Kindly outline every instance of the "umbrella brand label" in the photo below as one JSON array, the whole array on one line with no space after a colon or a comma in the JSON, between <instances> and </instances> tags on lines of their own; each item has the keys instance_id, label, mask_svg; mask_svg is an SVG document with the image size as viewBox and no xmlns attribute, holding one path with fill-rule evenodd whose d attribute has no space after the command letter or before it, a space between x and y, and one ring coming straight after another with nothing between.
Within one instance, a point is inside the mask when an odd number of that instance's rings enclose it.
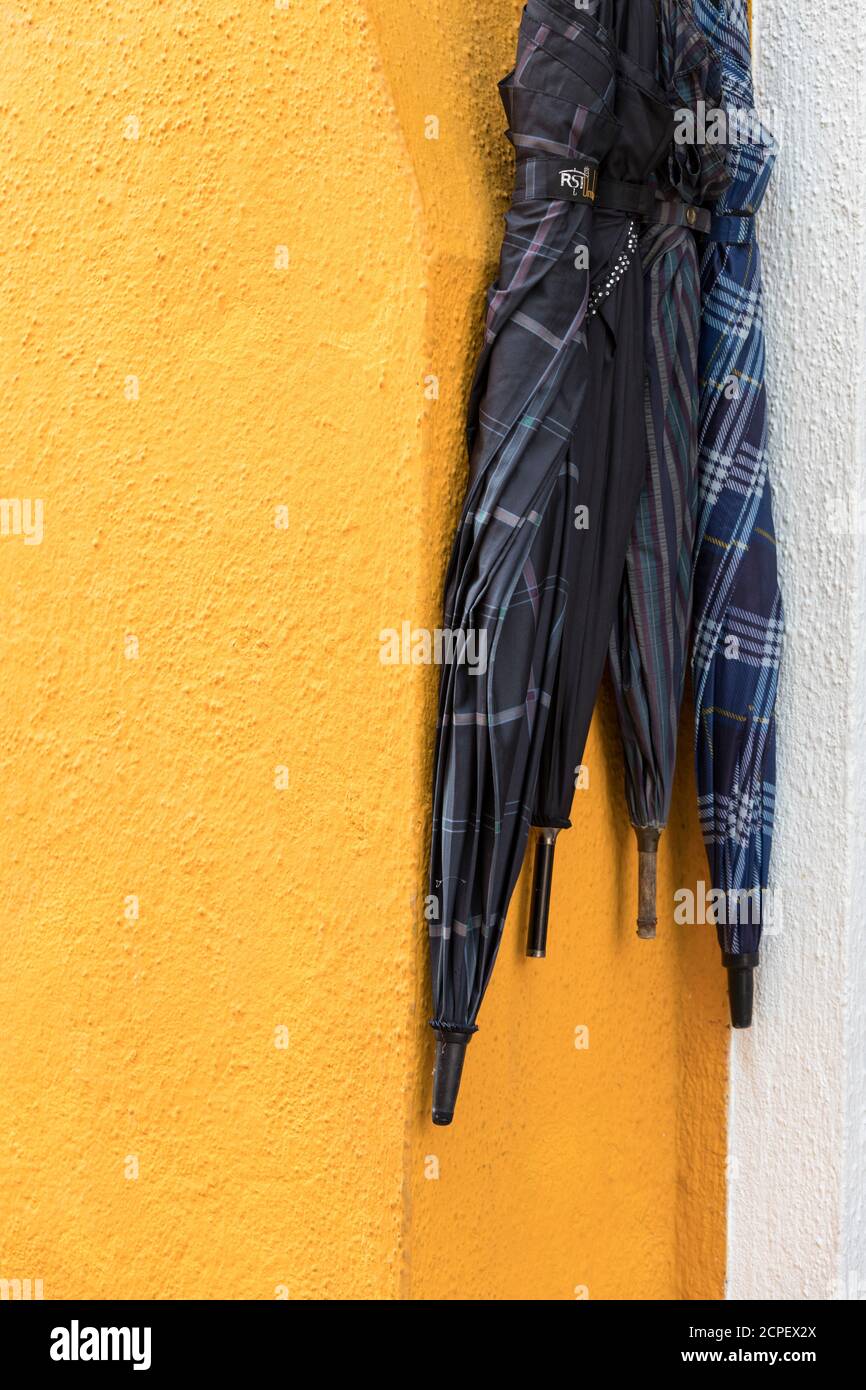
<instances>
[{"instance_id":1,"label":"umbrella brand label","mask_svg":"<svg viewBox=\"0 0 866 1390\"><path fill-rule=\"evenodd\" d=\"M582 197L590 201L594 201L596 196L597 182L597 167L588 164L583 168L572 168L561 171L559 177L560 189L569 191L573 198Z\"/></svg>"}]
</instances>

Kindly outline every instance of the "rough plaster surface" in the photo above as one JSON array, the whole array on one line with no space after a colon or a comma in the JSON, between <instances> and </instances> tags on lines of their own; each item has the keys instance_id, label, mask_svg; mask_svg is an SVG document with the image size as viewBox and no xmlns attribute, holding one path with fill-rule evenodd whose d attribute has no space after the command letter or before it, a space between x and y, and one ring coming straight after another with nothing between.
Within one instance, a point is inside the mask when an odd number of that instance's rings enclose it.
<instances>
[{"instance_id":1,"label":"rough plaster surface","mask_svg":"<svg viewBox=\"0 0 866 1390\"><path fill-rule=\"evenodd\" d=\"M864 1227L864 1061L866 970L863 822L866 601L863 538L831 521L834 499L849 500L864 519L864 328L866 324L866 176L863 159L865 41L861 6L848 0L818 6L762 0L755 6L757 99L779 134L781 152L760 225L766 276L771 451L788 627L779 710L778 819L772 878L783 912L782 930L764 947L753 1030L733 1038L731 1071L728 1296L732 1299L866 1297L866 1231Z\"/></svg>"},{"instance_id":2,"label":"rough plaster surface","mask_svg":"<svg viewBox=\"0 0 866 1390\"><path fill-rule=\"evenodd\" d=\"M412 611L421 511L419 373L424 341L418 210L413 182L362 7L356 4L233 5L200 1L133 7L64 1L2 11L4 92L1 496L44 498L44 544L0 540L0 824L3 838L0 1099L0 1276L43 1278L45 1297L390 1297L398 1290L403 1229L403 1089L418 1040L407 1024L415 960L408 920L420 779L413 762L422 708L416 685L378 663L379 628ZM127 376L139 377L139 400L125 398ZM276 507L288 507L288 530L275 529ZM140 901L137 921L123 916L130 895ZM124 655L128 635L139 639L138 660ZM288 768L288 789L276 790L276 767Z\"/></svg>"},{"instance_id":3,"label":"rough plaster surface","mask_svg":"<svg viewBox=\"0 0 866 1390\"><path fill-rule=\"evenodd\" d=\"M192 1L147 7L46 0L4 10L2 392L2 495L45 499L44 544L0 541L0 823L3 835L0 1096L0 1277L43 1278L46 1297L575 1297L720 1296L724 1245L725 1001L713 934L663 924L655 946L634 938L635 857L623 807L617 739L607 703L591 739L591 789L560 852L550 960L525 961L526 889L521 887L451 1133L431 1128L426 944L421 911L436 673L377 662L382 627L438 623L442 574L465 479L462 414L510 178L496 83L513 59L517 3L294 0L287 10ZM661 895L702 874L686 731L680 788L663 862ZM429 114L440 117L439 140L424 139ZM589 1027L589 1051L574 1048L576 1027ZM428 375L439 376L439 400L423 396ZM288 530L274 529L275 507L286 506Z\"/></svg>"}]
</instances>

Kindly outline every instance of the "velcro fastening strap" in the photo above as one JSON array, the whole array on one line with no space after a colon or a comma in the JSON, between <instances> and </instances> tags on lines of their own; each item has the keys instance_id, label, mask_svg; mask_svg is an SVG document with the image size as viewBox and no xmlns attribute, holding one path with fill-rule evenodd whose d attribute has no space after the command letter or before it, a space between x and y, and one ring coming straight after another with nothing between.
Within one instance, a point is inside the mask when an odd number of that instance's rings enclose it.
<instances>
[{"instance_id":1,"label":"velcro fastening strap","mask_svg":"<svg viewBox=\"0 0 866 1390\"><path fill-rule=\"evenodd\" d=\"M598 208L626 213L639 218L648 219L652 215L656 202L654 189L649 183L631 183L615 179L603 174L599 181L597 203Z\"/></svg>"},{"instance_id":2,"label":"velcro fastening strap","mask_svg":"<svg viewBox=\"0 0 866 1390\"><path fill-rule=\"evenodd\" d=\"M580 154L573 159L566 159L538 156L518 160L515 177L514 202L537 200L551 200L574 201L592 204L596 196L598 176L598 163Z\"/></svg>"}]
</instances>

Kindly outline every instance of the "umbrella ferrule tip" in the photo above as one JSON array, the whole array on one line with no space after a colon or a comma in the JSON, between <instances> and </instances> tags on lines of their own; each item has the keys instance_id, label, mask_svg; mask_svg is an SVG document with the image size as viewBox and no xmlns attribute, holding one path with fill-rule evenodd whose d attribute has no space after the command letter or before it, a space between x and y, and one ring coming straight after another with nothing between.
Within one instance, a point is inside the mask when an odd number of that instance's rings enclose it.
<instances>
[{"instance_id":1,"label":"umbrella ferrule tip","mask_svg":"<svg viewBox=\"0 0 866 1390\"><path fill-rule=\"evenodd\" d=\"M434 1019L433 1025L437 1032L436 1061L434 1080L432 1114L433 1123L440 1126L450 1125L453 1120L467 1047L472 1035L477 1029L475 1025L450 1025Z\"/></svg>"},{"instance_id":2,"label":"umbrella ferrule tip","mask_svg":"<svg viewBox=\"0 0 866 1390\"><path fill-rule=\"evenodd\" d=\"M750 964L741 964L727 966L729 1003L731 1024L734 1029L748 1029L752 1025L754 985L753 987L754 966ZM745 957L746 962L755 957Z\"/></svg>"}]
</instances>

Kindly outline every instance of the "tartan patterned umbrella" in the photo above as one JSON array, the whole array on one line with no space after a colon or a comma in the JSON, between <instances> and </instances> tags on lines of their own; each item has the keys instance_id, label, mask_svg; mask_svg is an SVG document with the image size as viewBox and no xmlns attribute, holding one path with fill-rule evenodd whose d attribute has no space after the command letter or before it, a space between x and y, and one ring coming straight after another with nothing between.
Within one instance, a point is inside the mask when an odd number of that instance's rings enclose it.
<instances>
[{"instance_id":1,"label":"tartan patterned umbrella","mask_svg":"<svg viewBox=\"0 0 866 1390\"><path fill-rule=\"evenodd\" d=\"M700 388L699 507L694 574L693 680L696 705L696 757L700 815L714 889L723 894L724 910L717 914L717 930L728 974L732 1025L749 1027L752 1013L752 976L758 962L772 835L775 786L775 710L783 621L768 469L761 264L754 223L775 159L773 138L754 118L747 0L695 0L696 19L721 57L723 101L737 138L729 131L728 168L732 182L718 202L701 267L703 305L699 357Z\"/></svg>"},{"instance_id":2,"label":"tartan patterned umbrella","mask_svg":"<svg viewBox=\"0 0 866 1390\"><path fill-rule=\"evenodd\" d=\"M472 638L487 667L452 661L442 671L435 757L430 894L435 907L429 928L437 1059L433 1122L446 1125L452 1118L465 1052L497 953L506 913L525 850L529 811L557 659L567 595L561 572L573 510L574 472L567 457L568 443L587 388L585 319L590 290L588 254L597 168L617 130L610 102L616 85L614 55L587 13L567 23L536 0L531 0L521 22L516 67L499 85L517 158L513 199L506 221L497 280L489 292L485 336L469 404L470 481L446 579L446 629Z\"/></svg>"},{"instance_id":3,"label":"tartan patterned umbrella","mask_svg":"<svg viewBox=\"0 0 866 1390\"><path fill-rule=\"evenodd\" d=\"M677 734L688 655L692 592L692 561L697 510L698 342L700 319L700 282L695 230L708 230L711 217L699 205L716 200L728 183L724 148L696 138L701 110L717 108L721 97L719 63L693 17L691 0L659 0L659 80L677 113L691 113L693 129L671 143L667 161L657 172L657 220L647 223L638 246L644 271L646 371L644 401L648 451L647 474L630 541L609 659L625 758L626 798L639 849L638 936L652 938L656 928L656 867L659 836L667 823L674 781Z\"/></svg>"},{"instance_id":4,"label":"tartan patterned umbrella","mask_svg":"<svg viewBox=\"0 0 866 1390\"><path fill-rule=\"evenodd\" d=\"M493 968L511 896L522 864L551 711L559 729L564 698L574 694L563 678L563 643L579 652L589 626L602 629L601 652L606 646L631 516L620 522L622 538L606 621L596 613L594 571L615 562L597 542L580 546L574 516L585 484L577 438L587 450L605 361L589 343L588 323L596 324L597 343L611 357L610 338L619 328L640 356L640 319L619 322L613 300L641 309L630 288L636 236L627 214L592 210L600 167L618 172L617 151L634 150L631 159L657 160L670 135L639 87L621 83L622 36L636 33L635 10L655 21L651 0L605 0L578 10L567 0L529 0L521 23L516 66L499 86L517 159L514 196L506 221L498 277L489 294L485 338L469 408L470 482L446 580L445 625L487 655L484 670L455 660L442 668L435 763L430 892L434 906L429 928L437 1055L433 1122L451 1123L467 1045ZM592 463L594 495L603 496L609 449ZM581 574L590 581L583 592L569 586Z\"/></svg>"},{"instance_id":5,"label":"tartan patterned umbrella","mask_svg":"<svg viewBox=\"0 0 866 1390\"><path fill-rule=\"evenodd\" d=\"M692 108L719 91L719 67L685 0L660 0L653 12L632 7L628 19L644 18L636 48L643 69L637 77L620 57L621 69L666 110L668 138L654 160L619 171L619 187L603 171L596 208L622 202L627 192L643 226L631 286L640 303L634 312L635 336L620 333L612 361L589 323L589 357L602 373L592 394L592 423L581 429L582 450L575 452L583 486L600 481L604 490L589 507L609 563L595 571L591 616L583 630L563 639L562 665L572 686L564 705L566 730L548 767L543 759L535 824L542 827L538 840L528 953L545 956L553 860L557 835L569 823L574 771L582 756L605 656L609 651L626 756L628 799L641 846L641 919L655 920L655 853L658 829L666 820L673 777L677 722L687 656L692 546L696 500L696 348L699 316L698 265L693 228L709 227L710 214L695 205L727 185L723 152L706 142L674 140L674 111ZM607 475L598 463L610 456ZM552 717L547 742L556 736Z\"/></svg>"}]
</instances>

